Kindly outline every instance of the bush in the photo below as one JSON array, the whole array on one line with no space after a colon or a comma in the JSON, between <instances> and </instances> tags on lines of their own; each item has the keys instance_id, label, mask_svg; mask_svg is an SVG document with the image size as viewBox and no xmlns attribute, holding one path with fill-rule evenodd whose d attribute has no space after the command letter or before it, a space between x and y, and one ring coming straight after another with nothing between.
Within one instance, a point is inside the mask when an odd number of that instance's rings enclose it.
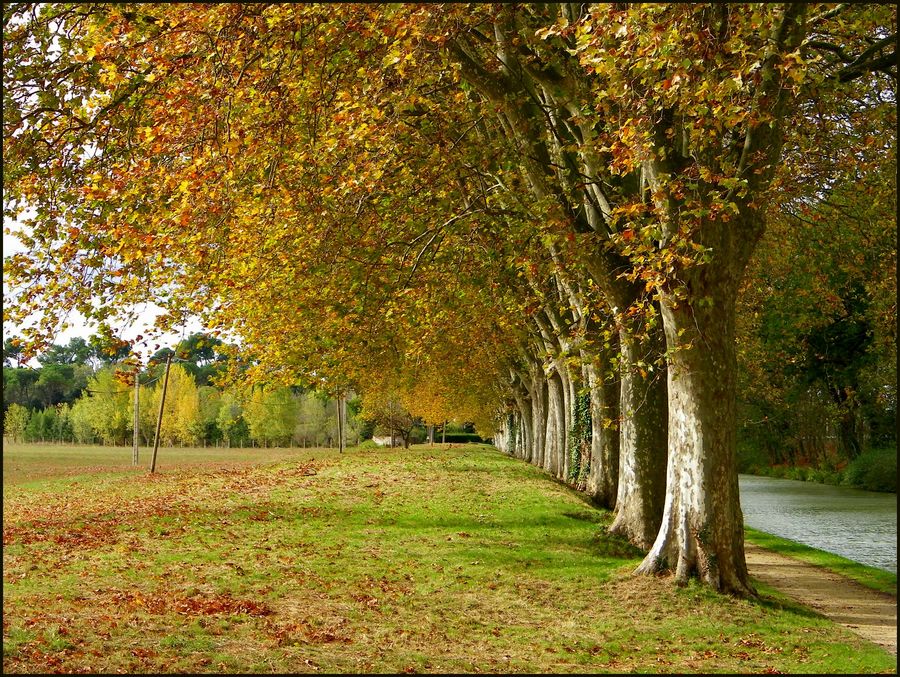
<instances>
[{"instance_id":1,"label":"bush","mask_svg":"<svg viewBox=\"0 0 900 677\"><path fill-rule=\"evenodd\" d=\"M807 481L835 486L839 484L841 479L840 473L826 469L809 469L807 476Z\"/></svg>"},{"instance_id":2,"label":"bush","mask_svg":"<svg viewBox=\"0 0 900 677\"><path fill-rule=\"evenodd\" d=\"M807 481L808 469L803 467L790 467L785 469L783 477L787 479L802 481Z\"/></svg>"},{"instance_id":3,"label":"bush","mask_svg":"<svg viewBox=\"0 0 900 677\"><path fill-rule=\"evenodd\" d=\"M873 449L865 452L851 462L843 472L843 484L852 487L871 491L890 492L896 493L897 487L897 459L896 449Z\"/></svg>"}]
</instances>

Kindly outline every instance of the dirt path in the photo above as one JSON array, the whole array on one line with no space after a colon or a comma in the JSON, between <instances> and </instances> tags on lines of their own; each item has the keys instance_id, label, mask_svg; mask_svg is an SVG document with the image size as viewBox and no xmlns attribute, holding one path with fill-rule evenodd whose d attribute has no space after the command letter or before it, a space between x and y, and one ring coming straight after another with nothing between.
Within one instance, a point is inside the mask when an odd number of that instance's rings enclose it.
<instances>
[{"instance_id":1,"label":"dirt path","mask_svg":"<svg viewBox=\"0 0 900 677\"><path fill-rule=\"evenodd\" d=\"M866 639L882 646L897 656L897 602L895 597L869 589L850 579L826 571L821 568L784 556L746 542L745 546L748 569L751 576L775 588L808 607L844 626Z\"/></svg>"}]
</instances>

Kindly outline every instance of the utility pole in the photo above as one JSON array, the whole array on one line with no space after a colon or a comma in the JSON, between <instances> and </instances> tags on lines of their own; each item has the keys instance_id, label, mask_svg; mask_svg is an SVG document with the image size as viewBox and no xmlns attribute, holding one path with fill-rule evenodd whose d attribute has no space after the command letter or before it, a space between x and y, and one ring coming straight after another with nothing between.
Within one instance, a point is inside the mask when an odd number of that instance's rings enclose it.
<instances>
[{"instance_id":1,"label":"utility pole","mask_svg":"<svg viewBox=\"0 0 900 677\"><path fill-rule=\"evenodd\" d=\"M132 465L137 467L139 456L139 383L140 365L137 363L134 378L134 400L133 423L133 452Z\"/></svg>"},{"instance_id":2,"label":"utility pole","mask_svg":"<svg viewBox=\"0 0 900 677\"><path fill-rule=\"evenodd\" d=\"M343 453L345 446L345 434L343 416L343 395L339 395L336 402L337 412L338 433L339 443L339 453Z\"/></svg>"},{"instance_id":3,"label":"utility pole","mask_svg":"<svg viewBox=\"0 0 900 677\"><path fill-rule=\"evenodd\" d=\"M166 368L161 396L155 435L154 445L150 470L151 474L155 472L155 468L159 443L161 425L169 375L169 371L171 363L171 353L166 357Z\"/></svg>"}]
</instances>

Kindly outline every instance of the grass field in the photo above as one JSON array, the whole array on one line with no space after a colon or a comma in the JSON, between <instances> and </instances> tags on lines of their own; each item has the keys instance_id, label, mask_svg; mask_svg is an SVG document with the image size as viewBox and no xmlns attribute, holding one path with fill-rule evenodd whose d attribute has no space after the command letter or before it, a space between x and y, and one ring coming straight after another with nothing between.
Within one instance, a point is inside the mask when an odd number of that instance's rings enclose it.
<instances>
[{"instance_id":1,"label":"grass field","mask_svg":"<svg viewBox=\"0 0 900 677\"><path fill-rule=\"evenodd\" d=\"M694 584L677 589L670 579L629 576L641 555L626 543L605 533L610 517L535 468L484 446L398 450L195 450L160 450L159 473L148 475L149 453L141 450L142 469L131 469L131 449L15 446L4 447L3 672L486 672L855 673L896 672L896 657L778 596L751 601L719 596Z\"/></svg>"}]
</instances>

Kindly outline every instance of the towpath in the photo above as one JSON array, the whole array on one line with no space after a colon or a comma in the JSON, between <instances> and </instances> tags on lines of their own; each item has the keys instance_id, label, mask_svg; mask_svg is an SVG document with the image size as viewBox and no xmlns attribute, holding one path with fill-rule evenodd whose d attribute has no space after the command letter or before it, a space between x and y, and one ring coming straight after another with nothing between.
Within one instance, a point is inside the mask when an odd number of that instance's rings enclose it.
<instances>
[{"instance_id":1,"label":"towpath","mask_svg":"<svg viewBox=\"0 0 900 677\"><path fill-rule=\"evenodd\" d=\"M748 570L752 577L780 591L806 606L842 625L866 639L884 647L897 656L897 601L895 596L875 591L847 578L802 561L790 558L746 542L745 547Z\"/></svg>"}]
</instances>

